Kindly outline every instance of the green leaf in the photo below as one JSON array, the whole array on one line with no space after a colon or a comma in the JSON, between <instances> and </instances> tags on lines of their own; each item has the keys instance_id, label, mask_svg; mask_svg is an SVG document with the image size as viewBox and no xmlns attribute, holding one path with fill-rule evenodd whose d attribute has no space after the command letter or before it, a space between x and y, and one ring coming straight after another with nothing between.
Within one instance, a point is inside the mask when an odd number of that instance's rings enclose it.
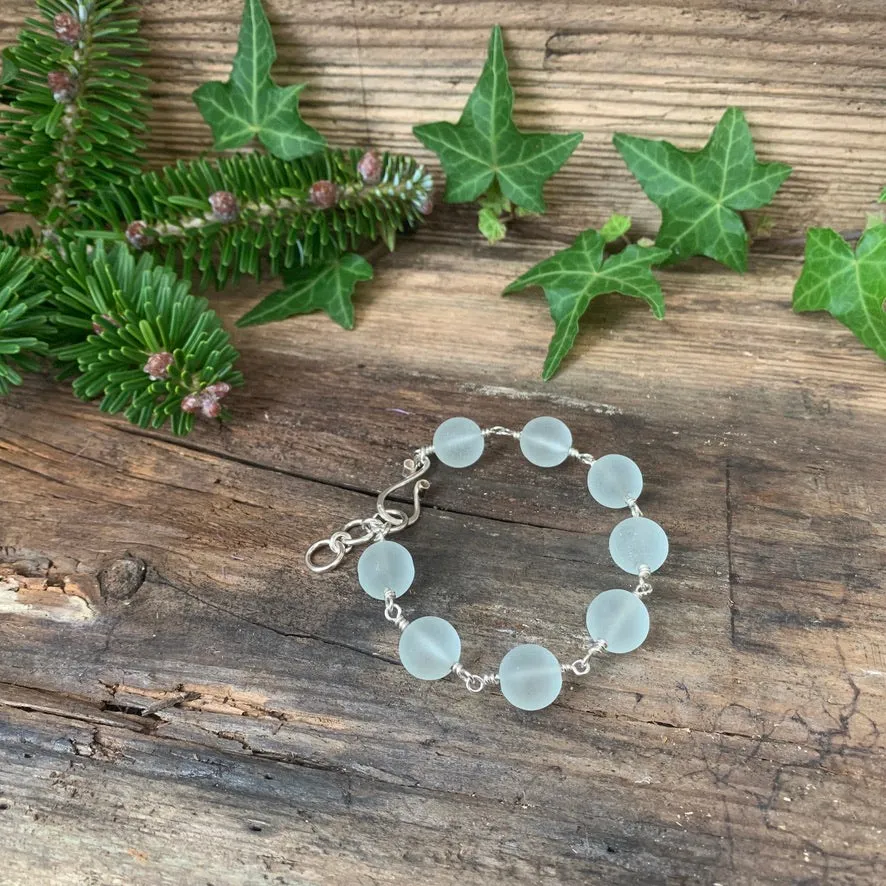
<instances>
[{"instance_id":1,"label":"green leaf","mask_svg":"<svg viewBox=\"0 0 886 886\"><path fill-rule=\"evenodd\" d=\"M881 193L878 199L880 201L878 202L882 202L886 203L886 188L884 188L884 189Z\"/></svg>"},{"instance_id":2,"label":"green leaf","mask_svg":"<svg viewBox=\"0 0 886 886\"><path fill-rule=\"evenodd\" d=\"M371 265L359 255L348 253L336 259L320 264L302 268L296 268L284 273L285 287L270 294L237 321L237 325L241 327L283 320L296 315L310 313L321 310L346 330L354 327L354 310L352 300L355 286L360 281L371 279L374 273Z\"/></svg>"},{"instance_id":3,"label":"green leaf","mask_svg":"<svg viewBox=\"0 0 886 886\"><path fill-rule=\"evenodd\" d=\"M505 296L535 284L543 288L556 327L543 368L542 378L547 381L556 373L564 357L572 347L579 331L579 322L593 299L602 294L615 292L639 298L648 303L655 317L661 319L664 314L664 303L661 288L651 271L652 267L666 261L670 254L666 249L631 245L619 253L604 259L605 238L595 230L586 230L578 236L573 245L542 261L507 286Z\"/></svg>"},{"instance_id":4,"label":"green leaf","mask_svg":"<svg viewBox=\"0 0 886 886\"><path fill-rule=\"evenodd\" d=\"M2 70L0 70L0 87L6 86L13 82L19 73L19 69L14 57L12 47L5 47L0 54L2 58Z\"/></svg>"},{"instance_id":5,"label":"green leaf","mask_svg":"<svg viewBox=\"0 0 886 886\"><path fill-rule=\"evenodd\" d=\"M611 243L626 235L630 229L632 222L630 217L618 214L612 214L600 229L599 233L607 243Z\"/></svg>"},{"instance_id":6,"label":"green leaf","mask_svg":"<svg viewBox=\"0 0 886 886\"><path fill-rule=\"evenodd\" d=\"M881 223L868 229L859 240L855 249L834 231L825 227L808 230L803 270L793 292L793 307L796 312L826 311L846 326L867 346L886 359L886 247L886 224Z\"/></svg>"},{"instance_id":7,"label":"green leaf","mask_svg":"<svg viewBox=\"0 0 886 886\"><path fill-rule=\"evenodd\" d=\"M879 212L866 214L865 231L871 228L886 222L886 217L882 211Z\"/></svg>"},{"instance_id":8,"label":"green leaf","mask_svg":"<svg viewBox=\"0 0 886 886\"><path fill-rule=\"evenodd\" d=\"M792 170L784 163L761 163L757 161L750 131L742 110L734 107L726 110L705 147L697 151L684 151L665 141L651 140L619 133L614 136L614 144L647 195L662 210L662 223L655 245L671 250L673 261L697 255L707 256L737 271L745 271L747 263L748 233L739 212L766 206Z\"/></svg>"},{"instance_id":9,"label":"green leaf","mask_svg":"<svg viewBox=\"0 0 886 886\"><path fill-rule=\"evenodd\" d=\"M240 147L257 137L273 155L288 160L307 155L324 147L326 139L300 118L298 99L304 85L277 87L269 75L276 56L276 51L270 26L260 0L245 0L243 18L230 78L226 83L211 82L201 85L192 95L202 115L213 131L216 151Z\"/></svg>"},{"instance_id":10,"label":"green leaf","mask_svg":"<svg viewBox=\"0 0 886 886\"><path fill-rule=\"evenodd\" d=\"M445 200L452 203L473 201L496 184L505 197L517 206L536 212L543 212L545 208L542 191L545 182L564 164L583 138L583 134L522 133L512 121L514 94L509 79L500 26L492 30L485 66L457 124L441 122L416 126L413 133L427 147L438 155L447 176Z\"/></svg>"},{"instance_id":11,"label":"green leaf","mask_svg":"<svg viewBox=\"0 0 886 886\"><path fill-rule=\"evenodd\" d=\"M505 223L499 217L495 210L489 207L482 207L478 214L478 228L490 244L498 242L505 238L507 230Z\"/></svg>"}]
</instances>

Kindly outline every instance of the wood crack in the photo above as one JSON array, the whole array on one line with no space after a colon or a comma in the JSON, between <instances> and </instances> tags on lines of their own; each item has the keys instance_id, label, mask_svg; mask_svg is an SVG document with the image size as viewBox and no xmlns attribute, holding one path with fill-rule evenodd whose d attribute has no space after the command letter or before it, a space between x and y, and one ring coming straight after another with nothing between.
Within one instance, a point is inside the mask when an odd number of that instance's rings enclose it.
<instances>
[{"instance_id":1,"label":"wood crack","mask_svg":"<svg viewBox=\"0 0 886 886\"><path fill-rule=\"evenodd\" d=\"M736 578L733 564L732 541L732 525L733 521L732 504L731 473L731 459L727 456L725 463L725 495L726 529L727 579L730 628L730 642L734 648L736 644L736 603L734 595L734 589Z\"/></svg>"},{"instance_id":2,"label":"wood crack","mask_svg":"<svg viewBox=\"0 0 886 886\"><path fill-rule=\"evenodd\" d=\"M232 611L166 579L155 572L157 583L170 588L176 592L236 620L287 638L316 641L333 647L343 649L394 665L399 666L400 661L339 640L307 632L301 632L287 631L269 624L248 618Z\"/></svg>"},{"instance_id":3,"label":"wood crack","mask_svg":"<svg viewBox=\"0 0 886 886\"><path fill-rule=\"evenodd\" d=\"M368 487L323 479L239 456L181 439L172 439L148 432L136 427L109 422L108 425L123 433L162 443L166 445L196 452L216 458L255 469L282 475L328 488L367 496L371 500L369 507L373 504L380 490L373 490ZM502 525L522 526L542 530L551 530L578 535L586 535L586 530L554 525L543 522L528 521L493 515L469 509L458 509L422 500L422 510L441 514L482 520ZM408 505L412 502L408 496L395 493L388 497L390 501ZM152 477L138 477L143 481L154 482ZM318 534L322 534L324 527L318 527Z\"/></svg>"}]
</instances>

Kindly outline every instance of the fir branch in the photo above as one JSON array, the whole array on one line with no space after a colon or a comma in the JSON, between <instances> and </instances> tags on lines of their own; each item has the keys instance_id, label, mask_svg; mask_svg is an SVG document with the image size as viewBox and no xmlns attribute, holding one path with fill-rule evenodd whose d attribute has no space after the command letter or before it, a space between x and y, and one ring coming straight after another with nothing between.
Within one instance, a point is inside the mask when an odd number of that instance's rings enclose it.
<instances>
[{"instance_id":1,"label":"fir branch","mask_svg":"<svg viewBox=\"0 0 886 886\"><path fill-rule=\"evenodd\" d=\"M36 0L42 18L29 20L15 45L7 51L13 67L5 86L11 97L10 107L0 112L0 126L4 147L0 163L0 175L7 181L9 189L22 200L17 208L34 216L45 229L56 230L77 222L79 205L100 187L121 183L140 170L139 152L144 146L134 134L145 129L147 79L134 72L147 45L137 35L136 7L125 5L125 0Z\"/></svg>"},{"instance_id":2,"label":"fir branch","mask_svg":"<svg viewBox=\"0 0 886 886\"><path fill-rule=\"evenodd\" d=\"M0 241L2 245L15 247L22 256L29 258L43 258L48 255L49 251L41 233L30 227L24 227L5 232L0 232Z\"/></svg>"},{"instance_id":3,"label":"fir branch","mask_svg":"<svg viewBox=\"0 0 886 886\"><path fill-rule=\"evenodd\" d=\"M159 428L169 419L174 434L183 435L191 431L197 413L209 418L228 417L220 402L234 386L242 384L242 374L233 367L238 355L220 321L204 298L193 296L172 271L156 264L151 254L134 257L124 244L108 250L102 242L94 247L79 241L63 245L48 262L46 274L53 296L53 321L65 338L52 349L62 371L76 376L72 386L76 395L87 401L102 395L101 410L111 413L123 412L128 420L144 428Z\"/></svg>"},{"instance_id":4,"label":"fir branch","mask_svg":"<svg viewBox=\"0 0 886 886\"><path fill-rule=\"evenodd\" d=\"M85 210L92 223L112 229L84 231L81 236L128 241L135 249L156 249L185 276L199 269L203 286L212 281L219 288L243 275L261 276L263 257L272 276L291 268L325 261L357 248L364 241L382 240L393 250L396 233L415 226L431 209L432 178L411 156L367 154L355 149L347 151L327 151L291 162L255 153L178 164L100 192Z\"/></svg>"},{"instance_id":5,"label":"fir branch","mask_svg":"<svg viewBox=\"0 0 886 886\"><path fill-rule=\"evenodd\" d=\"M36 371L39 367L39 358L47 353L46 337L49 330L46 314L39 308L46 297L37 275L34 261L20 255L16 246L0 245L0 394L7 394L11 386L20 384L22 380L21 371Z\"/></svg>"}]
</instances>

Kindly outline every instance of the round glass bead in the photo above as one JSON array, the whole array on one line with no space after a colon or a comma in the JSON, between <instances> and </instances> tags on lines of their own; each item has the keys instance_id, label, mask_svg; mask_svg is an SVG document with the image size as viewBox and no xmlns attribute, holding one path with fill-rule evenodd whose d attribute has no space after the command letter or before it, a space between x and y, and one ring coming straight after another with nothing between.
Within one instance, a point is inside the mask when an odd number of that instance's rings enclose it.
<instances>
[{"instance_id":1,"label":"round glass bead","mask_svg":"<svg viewBox=\"0 0 886 886\"><path fill-rule=\"evenodd\" d=\"M637 465L628 457L616 454L610 454L597 459L591 466L588 476L588 488L593 498L601 505L611 508L627 507L627 499L636 500L641 493L643 484L642 475Z\"/></svg>"},{"instance_id":2,"label":"round glass bead","mask_svg":"<svg viewBox=\"0 0 886 886\"><path fill-rule=\"evenodd\" d=\"M651 571L656 571L666 560L669 548L667 535L660 525L654 521L645 517L632 517L619 522L612 530L609 541L610 554L618 567L631 574L639 575L641 567L645 565Z\"/></svg>"},{"instance_id":3,"label":"round glass bead","mask_svg":"<svg viewBox=\"0 0 886 886\"><path fill-rule=\"evenodd\" d=\"M531 463L540 467L551 467L561 464L567 457L572 446L572 435L566 424L557 418L542 416L531 420L522 429L519 442L522 453Z\"/></svg>"},{"instance_id":4,"label":"round glass bead","mask_svg":"<svg viewBox=\"0 0 886 886\"><path fill-rule=\"evenodd\" d=\"M621 589L612 589L600 593L590 604L587 611L586 622L590 636L596 640L606 640L606 651L616 653L628 653L639 647L647 637L649 629L649 615L646 606L635 594Z\"/></svg>"},{"instance_id":5,"label":"round glass bead","mask_svg":"<svg viewBox=\"0 0 886 886\"><path fill-rule=\"evenodd\" d=\"M485 442L480 427L470 419L462 417L453 417L441 423L436 430L433 439L434 451L442 463L454 468L463 468L471 465L479 459L483 452Z\"/></svg>"},{"instance_id":6,"label":"round glass bead","mask_svg":"<svg viewBox=\"0 0 886 886\"><path fill-rule=\"evenodd\" d=\"M414 563L410 553L404 546L395 541L384 540L372 543L361 555L357 563L358 581L365 592L375 599L384 600L386 590L391 589L398 598L411 586L415 575Z\"/></svg>"},{"instance_id":7,"label":"round glass bead","mask_svg":"<svg viewBox=\"0 0 886 886\"><path fill-rule=\"evenodd\" d=\"M404 668L415 677L425 680L437 680L447 675L458 661L461 654L461 641L455 628L447 621L439 617L425 616L409 623L401 634L399 645L399 655Z\"/></svg>"},{"instance_id":8,"label":"round glass bead","mask_svg":"<svg viewBox=\"0 0 886 886\"><path fill-rule=\"evenodd\" d=\"M562 669L556 657L547 648L533 644L524 644L511 649L502 659L499 669L500 688L505 698L513 705L524 710L534 711L546 707L556 699L562 687Z\"/></svg>"}]
</instances>

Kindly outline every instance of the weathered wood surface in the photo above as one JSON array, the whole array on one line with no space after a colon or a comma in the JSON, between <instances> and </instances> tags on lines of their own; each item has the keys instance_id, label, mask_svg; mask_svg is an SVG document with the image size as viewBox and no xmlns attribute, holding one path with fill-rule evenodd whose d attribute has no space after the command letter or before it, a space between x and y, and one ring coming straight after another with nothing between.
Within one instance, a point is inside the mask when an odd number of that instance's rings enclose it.
<instances>
[{"instance_id":1,"label":"weathered wood surface","mask_svg":"<svg viewBox=\"0 0 886 886\"><path fill-rule=\"evenodd\" d=\"M886 720L884 366L832 320L789 312L804 225L857 228L886 174L881 2L618 4L304 3L276 0L269 5L281 44L280 80L310 79L304 111L335 140L417 151L409 125L456 114L479 68L490 23L505 25L522 124L586 130L586 141L548 190L550 215L523 223L494 250L478 241L470 211L446 206L381 266L350 334L319 316L236 333L249 386L230 397L237 421L178 441L103 416L49 380L34 380L0 404L0 760L1 884L581 883L878 884L886 880L886 766L880 725ZM560 415L590 452L626 451L646 469L645 507L670 530L673 555L656 582L649 642L634 655L604 658L541 714L515 712L496 693L477 699L454 681L419 685L396 665L396 633L355 583L353 563L319 580L301 566L303 548L350 517L371 512L373 493L397 476L398 462L453 413L516 427L541 412ZM466 664L488 670L515 641L539 640L566 656L582 650L583 608L594 591L623 583L605 548L614 517L589 503L579 466L539 473L501 441L473 472L435 471L424 517L407 535L419 575L407 609L452 618L463 636ZM537 380L551 326L541 296L496 296L517 273L614 209L630 211L650 231L657 219L608 143L614 128L697 143L728 101L747 108L764 158L791 161L798 170L773 205L771 239L758 243L745 278L701 262L663 274L669 317L657 325L643 307L610 297L592 311L576 351L552 384ZM156 104L152 161L203 150L209 138L186 96L199 81L223 74L233 49L239 3L147 3ZM246 285L216 301L229 319L254 301L258 290ZM29 4L14 1L0 8L0 41L7 41Z\"/></svg>"}]
</instances>

